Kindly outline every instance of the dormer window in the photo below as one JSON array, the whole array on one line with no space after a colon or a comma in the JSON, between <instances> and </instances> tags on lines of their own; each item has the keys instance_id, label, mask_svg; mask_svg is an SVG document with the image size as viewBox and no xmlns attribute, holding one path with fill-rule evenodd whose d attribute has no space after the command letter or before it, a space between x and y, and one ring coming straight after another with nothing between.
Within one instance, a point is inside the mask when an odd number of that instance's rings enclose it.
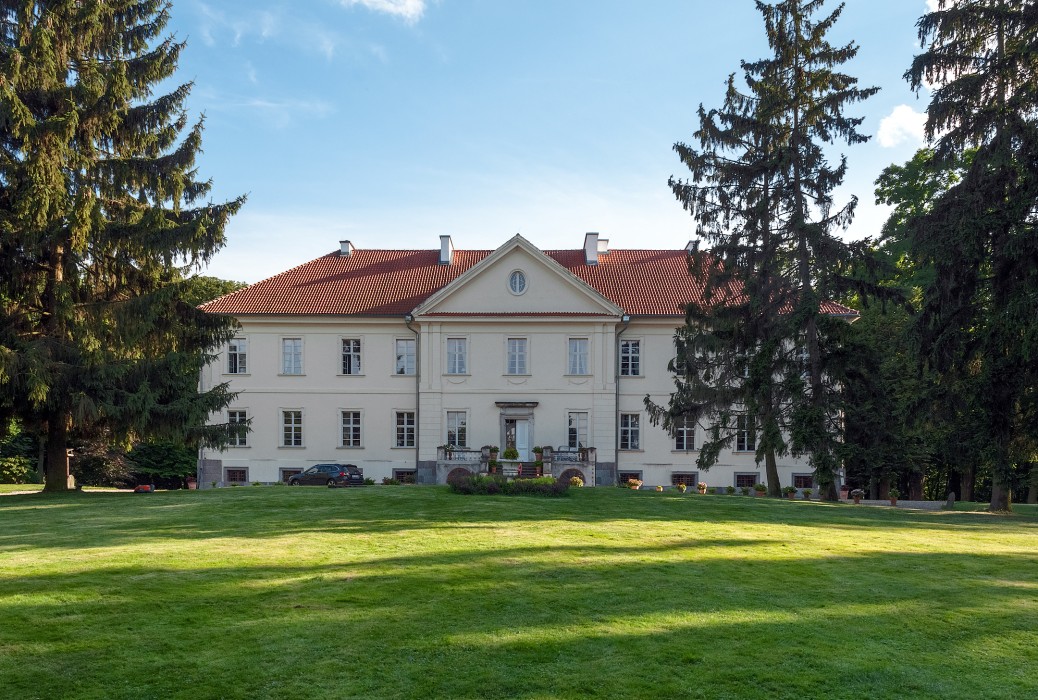
<instances>
[{"instance_id":1,"label":"dormer window","mask_svg":"<svg viewBox=\"0 0 1038 700\"><path fill-rule=\"evenodd\" d=\"M524 272L520 270L515 270L510 274L508 283L509 291L515 295L521 295L526 291L527 285L527 280Z\"/></svg>"}]
</instances>

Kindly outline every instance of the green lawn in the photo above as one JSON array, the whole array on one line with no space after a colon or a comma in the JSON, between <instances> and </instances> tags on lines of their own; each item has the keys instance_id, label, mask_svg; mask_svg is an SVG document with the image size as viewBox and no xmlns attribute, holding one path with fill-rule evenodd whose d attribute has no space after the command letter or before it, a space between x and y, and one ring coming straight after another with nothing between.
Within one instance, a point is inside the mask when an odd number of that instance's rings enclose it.
<instances>
[{"instance_id":1,"label":"green lawn","mask_svg":"<svg viewBox=\"0 0 1038 700\"><path fill-rule=\"evenodd\" d=\"M735 497L585 488L564 499L462 497L439 488L387 487L347 490L249 487L151 494L97 493L0 496L0 696L15 698L553 698L557 697L696 698L1013 698L1038 697L1038 521L1033 506L1008 517L964 512L936 513Z\"/></svg>"}]
</instances>

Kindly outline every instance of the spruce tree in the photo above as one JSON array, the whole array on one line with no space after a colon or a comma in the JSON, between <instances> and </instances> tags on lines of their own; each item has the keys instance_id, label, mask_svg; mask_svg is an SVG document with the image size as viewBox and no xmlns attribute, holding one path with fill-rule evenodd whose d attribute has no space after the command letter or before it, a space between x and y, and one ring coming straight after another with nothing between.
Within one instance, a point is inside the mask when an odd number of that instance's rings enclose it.
<instances>
[{"instance_id":1,"label":"spruce tree","mask_svg":"<svg viewBox=\"0 0 1038 700\"><path fill-rule=\"evenodd\" d=\"M853 144L867 139L856 131L861 119L844 116L845 105L868 98L876 88L858 89L856 79L837 70L856 55L856 45L833 46L825 38L844 6L816 20L824 0L788 0L771 5L758 1L772 54L768 59L742 64L747 90L741 94L731 77L724 108L711 112L700 109L699 149L679 144L675 148L692 173L690 180L670 180L674 193L697 220L697 234L711 244L709 250L691 255L690 269L707 282L705 300L688 304L686 326L678 332L678 343L685 346L676 391L667 410L649 408L654 418L669 420L684 413L713 415L710 443L701 460L715 458L718 447L731 442L740 423L731 417L738 410L761 433L756 456L767 464L771 491L778 491L775 456L786 451L809 455L823 498L836 499L835 483L842 429L839 378L847 358L839 345L847 323L826 312L825 300L842 297L849 289L862 286L850 269L859 252L836 235L852 220L856 199L837 207L831 195L846 173L845 159L831 167L822 151L837 138ZM730 400L736 411L722 406Z\"/></svg>"},{"instance_id":2,"label":"spruce tree","mask_svg":"<svg viewBox=\"0 0 1038 700\"><path fill-rule=\"evenodd\" d=\"M1033 423L1038 361L1038 236L1035 215L1038 200L1038 4L1035 0L940 0L937 10L922 17L918 24L922 50L905 76L916 90L936 85L927 112L926 135L933 141L936 163L953 163L971 149L976 149L960 181L943 193L930 210L909 223L912 253L921 263L933 265L936 273L931 284L926 287L918 327L924 351L935 370L977 375L982 419L974 428L988 439L987 456L993 476L990 510L1009 511L1014 463L1028 461L1034 454L1021 453L1021 446L1033 444L1037 429Z\"/></svg>"},{"instance_id":3,"label":"spruce tree","mask_svg":"<svg viewBox=\"0 0 1038 700\"><path fill-rule=\"evenodd\" d=\"M156 97L155 92L174 72L184 44L162 34L169 18L169 3L161 0L1 0L0 5L0 189L0 409L42 436L46 446L46 490L69 488L66 450L69 433L107 433L125 442L146 436L220 441L220 431L203 427L208 415L230 401L225 386L197 394L197 373L231 331L229 320L204 314L182 300L185 273L206 263L223 244L226 222L244 201L206 202L212 184L199 178L194 164L201 145L202 119L190 124L184 106L191 85L184 84Z\"/></svg>"}]
</instances>

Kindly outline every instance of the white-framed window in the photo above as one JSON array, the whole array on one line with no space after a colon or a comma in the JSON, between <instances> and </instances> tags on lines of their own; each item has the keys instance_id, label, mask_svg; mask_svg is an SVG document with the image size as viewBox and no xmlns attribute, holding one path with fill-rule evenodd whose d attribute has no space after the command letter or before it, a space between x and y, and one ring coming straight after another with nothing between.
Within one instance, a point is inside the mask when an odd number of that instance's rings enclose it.
<instances>
[{"instance_id":1,"label":"white-framed window","mask_svg":"<svg viewBox=\"0 0 1038 700\"><path fill-rule=\"evenodd\" d=\"M281 445L284 447L303 447L303 413L301 409L285 409L281 411L282 423L282 438Z\"/></svg>"},{"instance_id":2,"label":"white-framed window","mask_svg":"<svg viewBox=\"0 0 1038 700\"><path fill-rule=\"evenodd\" d=\"M756 438L754 426L750 424L749 416L745 414L736 415L736 443L735 450L739 452L755 451L755 438Z\"/></svg>"},{"instance_id":3,"label":"white-framed window","mask_svg":"<svg viewBox=\"0 0 1038 700\"><path fill-rule=\"evenodd\" d=\"M460 448L464 448L468 446L467 437L467 411L446 411L446 443Z\"/></svg>"},{"instance_id":4,"label":"white-framed window","mask_svg":"<svg viewBox=\"0 0 1038 700\"><path fill-rule=\"evenodd\" d=\"M468 338L463 338L454 337L446 339L447 347L447 374L468 374L467 355Z\"/></svg>"},{"instance_id":5,"label":"white-framed window","mask_svg":"<svg viewBox=\"0 0 1038 700\"><path fill-rule=\"evenodd\" d=\"M341 424L341 447L362 447L362 431L361 412L354 410L340 410Z\"/></svg>"},{"instance_id":6,"label":"white-framed window","mask_svg":"<svg viewBox=\"0 0 1038 700\"><path fill-rule=\"evenodd\" d=\"M579 448L588 446L588 412L574 411L568 413L567 443L569 448Z\"/></svg>"},{"instance_id":7,"label":"white-framed window","mask_svg":"<svg viewBox=\"0 0 1038 700\"><path fill-rule=\"evenodd\" d=\"M625 450L636 450L640 449L640 414L636 413L622 413L620 416L620 449Z\"/></svg>"},{"instance_id":8,"label":"white-framed window","mask_svg":"<svg viewBox=\"0 0 1038 700\"><path fill-rule=\"evenodd\" d=\"M247 411L243 409L232 409L228 411L228 425L241 425L248 423ZM244 431L234 435L230 439L229 446L234 447L247 447L247 433Z\"/></svg>"},{"instance_id":9,"label":"white-framed window","mask_svg":"<svg viewBox=\"0 0 1038 700\"><path fill-rule=\"evenodd\" d=\"M342 364L341 371L341 375L358 375L362 374L361 356L361 340L357 338L341 338L341 360Z\"/></svg>"},{"instance_id":10,"label":"white-framed window","mask_svg":"<svg viewBox=\"0 0 1038 700\"><path fill-rule=\"evenodd\" d=\"M395 367L394 372L398 375L414 375L416 372L416 339L412 338L395 340Z\"/></svg>"},{"instance_id":11,"label":"white-framed window","mask_svg":"<svg viewBox=\"0 0 1038 700\"><path fill-rule=\"evenodd\" d=\"M513 270L509 276L508 285L509 291L514 295L521 295L527 290L527 279L524 272L520 270Z\"/></svg>"},{"instance_id":12,"label":"white-framed window","mask_svg":"<svg viewBox=\"0 0 1038 700\"><path fill-rule=\"evenodd\" d=\"M673 428L675 443L675 450L686 451L691 451L696 449L695 444L696 422L690 418L683 417L676 420Z\"/></svg>"},{"instance_id":13,"label":"white-framed window","mask_svg":"<svg viewBox=\"0 0 1038 700\"><path fill-rule=\"evenodd\" d=\"M589 356L590 340L587 338L568 338L568 347L567 374L574 375L586 375L590 374Z\"/></svg>"},{"instance_id":14,"label":"white-framed window","mask_svg":"<svg viewBox=\"0 0 1038 700\"><path fill-rule=\"evenodd\" d=\"M298 337L287 337L282 339L282 375L303 375L303 339Z\"/></svg>"},{"instance_id":15,"label":"white-framed window","mask_svg":"<svg viewBox=\"0 0 1038 700\"><path fill-rule=\"evenodd\" d=\"M248 373L247 356L248 340L242 336L231 340L228 345L227 358L227 374L244 374Z\"/></svg>"},{"instance_id":16,"label":"white-framed window","mask_svg":"<svg viewBox=\"0 0 1038 700\"><path fill-rule=\"evenodd\" d=\"M415 447L415 412L411 411L397 411L395 414L395 447Z\"/></svg>"},{"instance_id":17,"label":"white-framed window","mask_svg":"<svg viewBox=\"0 0 1038 700\"><path fill-rule=\"evenodd\" d=\"M507 365L507 374L514 375L524 375L528 374L528 342L527 338L506 338Z\"/></svg>"},{"instance_id":18,"label":"white-framed window","mask_svg":"<svg viewBox=\"0 0 1038 700\"><path fill-rule=\"evenodd\" d=\"M640 340L626 340L622 339L620 342L620 376L640 376Z\"/></svg>"},{"instance_id":19,"label":"white-framed window","mask_svg":"<svg viewBox=\"0 0 1038 700\"><path fill-rule=\"evenodd\" d=\"M675 338L675 355L673 363L672 362L674 372L680 375L684 375L687 370L687 347L684 341Z\"/></svg>"}]
</instances>

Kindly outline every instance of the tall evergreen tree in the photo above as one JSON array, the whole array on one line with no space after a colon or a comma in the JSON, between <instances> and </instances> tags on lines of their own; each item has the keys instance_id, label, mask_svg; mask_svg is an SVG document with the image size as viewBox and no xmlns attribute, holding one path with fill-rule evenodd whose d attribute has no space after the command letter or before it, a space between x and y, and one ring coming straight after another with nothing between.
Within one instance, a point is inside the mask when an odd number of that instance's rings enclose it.
<instances>
[{"instance_id":1,"label":"tall evergreen tree","mask_svg":"<svg viewBox=\"0 0 1038 700\"><path fill-rule=\"evenodd\" d=\"M20 417L27 428L44 436L46 447L46 490L69 488L66 448L70 429L106 431L125 442L142 436L190 437L219 442L220 431L201 427L209 413L226 405L230 398L223 385L200 395L194 390L197 372L232 331L228 320L204 314L183 301L183 274L207 262L223 244L225 224L244 202L206 203L212 185L196 175L195 160L201 144L202 119L189 127L184 107L190 84L155 97L154 91L174 73L183 44L162 35L170 13L166 0L0 0L0 314L0 410Z\"/></svg>"},{"instance_id":2,"label":"tall evergreen tree","mask_svg":"<svg viewBox=\"0 0 1038 700\"><path fill-rule=\"evenodd\" d=\"M991 511L1009 510L1014 463L1028 461L1029 455L1018 454L1016 446L1033 444L1037 428L1026 419L1035 400L1038 360L1038 232L1035 212L1038 205L1038 34L1038 3L1034 0L939 0L938 9L922 17L918 24L923 50L905 75L915 89L936 85L927 112L926 134L934 143L937 162L953 162L969 149L976 151L960 182L949 188L926 214L911 219L909 233L914 257L935 267L934 282L926 287L918 325L924 350L937 371L975 369L979 376L982 423L975 428L988 438L987 458L993 473Z\"/></svg>"},{"instance_id":3,"label":"tall evergreen tree","mask_svg":"<svg viewBox=\"0 0 1038 700\"><path fill-rule=\"evenodd\" d=\"M876 88L858 89L856 79L837 70L858 53L856 45L832 46L825 37L842 12L843 5L817 20L825 0L787 0L772 5L757 1L773 56L742 66L748 91L740 93L731 77L724 108L710 112L700 109L699 149L679 144L675 148L692 173L691 180L670 180L675 195L698 221L697 234L712 245L703 253L693 254L690 269L706 281L707 296L688 305L686 326L677 335L684 349L676 391L667 410L649 405L653 417L671 421L685 413L713 415L712 439L700 461L708 460L748 422L761 433L756 455L766 463L771 491L779 488L774 458L785 451L808 454L824 498L836 499L835 478L840 458L841 413L839 380L846 357L839 345L847 323L826 311L826 299L838 298L860 283L850 270L856 251L836 234L852 220L856 199L837 207L831 193L844 179L846 161L831 167L822 151L837 138L853 144L867 139L856 131L861 119L844 116L844 107L874 94ZM747 416L740 419L722 405L730 401Z\"/></svg>"}]
</instances>

